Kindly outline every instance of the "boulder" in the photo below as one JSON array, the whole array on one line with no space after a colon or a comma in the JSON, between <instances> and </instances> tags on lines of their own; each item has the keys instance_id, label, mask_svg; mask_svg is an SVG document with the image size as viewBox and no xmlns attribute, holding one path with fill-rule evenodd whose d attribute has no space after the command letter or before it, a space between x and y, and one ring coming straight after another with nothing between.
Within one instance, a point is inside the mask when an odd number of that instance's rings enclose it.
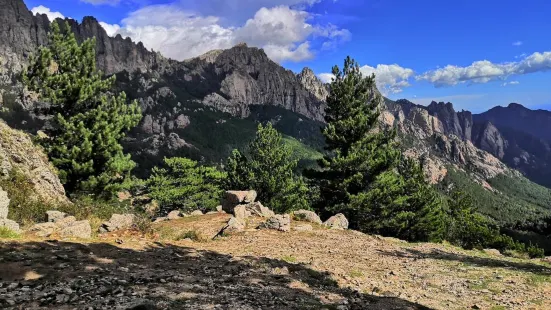
<instances>
[{"instance_id":1,"label":"boulder","mask_svg":"<svg viewBox=\"0 0 551 310\"><path fill-rule=\"evenodd\" d=\"M246 204L254 202L257 196L256 191L252 190L248 191L227 191L222 202L222 208L225 212L229 213L233 213L233 208L238 205L242 204Z\"/></svg>"},{"instance_id":2,"label":"boulder","mask_svg":"<svg viewBox=\"0 0 551 310\"><path fill-rule=\"evenodd\" d=\"M67 226L61 230L61 236L63 237L76 238L87 239L91 238L92 229L91 228L89 221L85 220L81 221L73 222L68 226Z\"/></svg>"},{"instance_id":3,"label":"boulder","mask_svg":"<svg viewBox=\"0 0 551 310\"><path fill-rule=\"evenodd\" d=\"M69 216L58 220L54 223L59 229L62 229L73 224L75 221L76 223L76 218L73 216Z\"/></svg>"},{"instance_id":4,"label":"boulder","mask_svg":"<svg viewBox=\"0 0 551 310\"><path fill-rule=\"evenodd\" d=\"M309 222L318 224L322 224L322 222L320 218L315 212L307 210L298 210L293 213L294 219L296 220Z\"/></svg>"},{"instance_id":5,"label":"boulder","mask_svg":"<svg viewBox=\"0 0 551 310\"><path fill-rule=\"evenodd\" d=\"M325 222L322 224L324 225L331 229L336 229L343 230L348 229L349 223L347 219L343 214L340 213L331 217Z\"/></svg>"},{"instance_id":6,"label":"boulder","mask_svg":"<svg viewBox=\"0 0 551 310\"><path fill-rule=\"evenodd\" d=\"M245 219L250 216L250 212L247 211L247 209L246 205L239 205L235 207L234 206L233 213L235 217L236 218L241 219Z\"/></svg>"},{"instance_id":7,"label":"boulder","mask_svg":"<svg viewBox=\"0 0 551 310\"><path fill-rule=\"evenodd\" d=\"M156 218L153 222L155 223L164 222L162 221L166 221L169 219L166 217L160 217Z\"/></svg>"},{"instance_id":8,"label":"boulder","mask_svg":"<svg viewBox=\"0 0 551 310\"><path fill-rule=\"evenodd\" d=\"M101 233L117 231L118 230L127 229L132 227L134 223L135 219L135 215L131 214L113 214L109 221L103 223L99 229Z\"/></svg>"},{"instance_id":9,"label":"boulder","mask_svg":"<svg viewBox=\"0 0 551 310\"><path fill-rule=\"evenodd\" d=\"M216 207L216 211L219 213L226 213L223 209L222 205L220 205Z\"/></svg>"},{"instance_id":10,"label":"boulder","mask_svg":"<svg viewBox=\"0 0 551 310\"><path fill-rule=\"evenodd\" d=\"M200 216L204 215L202 211L200 210L196 210L192 212L191 211L190 216Z\"/></svg>"},{"instance_id":11,"label":"boulder","mask_svg":"<svg viewBox=\"0 0 551 310\"><path fill-rule=\"evenodd\" d=\"M260 202L254 202L246 205L246 209L251 215L256 216L269 218L275 215L273 211L268 208L263 206Z\"/></svg>"},{"instance_id":12,"label":"boulder","mask_svg":"<svg viewBox=\"0 0 551 310\"><path fill-rule=\"evenodd\" d=\"M21 232L20 231L20 228L18 223L12 220L6 219L0 219L0 227L5 227L17 233Z\"/></svg>"},{"instance_id":13,"label":"boulder","mask_svg":"<svg viewBox=\"0 0 551 310\"><path fill-rule=\"evenodd\" d=\"M312 231L313 229L312 225L308 224L299 224L301 225L296 225L293 229L296 231L302 232L303 231Z\"/></svg>"},{"instance_id":14,"label":"boulder","mask_svg":"<svg viewBox=\"0 0 551 310\"><path fill-rule=\"evenodd\" d=\"M231 217L226 226L223 228L221 233L229 233L229 234L242 231L246 228L246 224L244 220L239 218L233 217Z\"/></svg>"},{"instance_id":15,"label":"boulder","mask_svg":"<svg viewBox=\"0 0 551 310\"><path fill-rule=\"evenodd\" d=\"M499 250L495 249L484 249L483 252L489 255L498 256L502 256L501 252Z\"/></svg>"},{"instance_id":16,"label":"boulder","mask_svg":"<svg viewBox=\"0 0 551 310\"><path fill-rule=\"evenodd\" d=\"M259 228L262 229L271 229L285 232L289 232L291 228L291 220L290 215L286 214L284 215L275 215L271 217L265 222L261 224Z\"/></svg>"},{"instance_id":17,"label":"boulder","mask_svg":"<svg viewBox=\"0 0 551 310\"><path fill-rule=\"evenodd\" d=\"M0 219L7 219L8 213L8 205L9 207L10 200L8 197L7 192L3 191L1 187L0 190Z\"/></svg>"},{"instance_id":18,"label":"boulder","mask_svg":"<svg viewBox=\"0 0 551 310\"><path fill-rule=\"evenodd\" d=\"M175 210L170 212L169 212L166 218L166 219L171 220L175 220L181 218L181 212L177 210Z\"/></svg>"},{"instance_id":19,"label":"boulder","mask_svg":"<svg viewBox=\"0 0 551 310\"><path fill-rule=\"evenodd\" d=\"M41 223L33 225L28 231L29 232L39 237L48 237L52 234L58 229L57 225L51 222L47 222L45 223Z\"/></svg>"},{"instance_id":20,"label":"boulder","mask_svg":"<svg viewBox=\"0 0 551 310\"><path fill-rule=\"evenodd\" d=\"M66 213L54 210L49 210L51 211L47 211L46 214L47 222L52 222L54 223L66 217L67 215Z\"/></svg>"}]
</instances>

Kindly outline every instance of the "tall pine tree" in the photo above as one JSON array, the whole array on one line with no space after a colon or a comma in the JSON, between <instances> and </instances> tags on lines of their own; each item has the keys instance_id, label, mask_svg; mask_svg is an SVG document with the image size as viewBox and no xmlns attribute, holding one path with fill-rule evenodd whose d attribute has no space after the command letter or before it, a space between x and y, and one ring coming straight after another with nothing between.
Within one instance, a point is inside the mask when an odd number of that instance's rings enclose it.
<instances>
[{"instance_id":1,"label":"tall pine tree","mask_svg":"<svg viewBox=\"0 0 551 310\"><path fill-rule=\"evenodd\" d=\"M50 104L49 115L53 116L52 125L47 131L48 138L42 141L50 159L59 171L60 178L69 192L80 190L95 192L102 192L106 190L114 190L129 174L136 164L123 151L120 141L128 130L137 125L142 116L137 102L128 103L124 92L117 95L109 93L115 82L115 76L105 79L100 71L96 70L95 49L95 39L89 39L79 44L72 32L69 24L65 23L63 32L57 22L52 22L49 46L41 47L30 60L30 64L23 75L23 81L29 89L39 93L42 99Z\"/></svg>"},{"instance_id":2,"label":"tall pine tree","mask_svg":"<svg viewBox=\"0 0 551 310\"><path fill-rule=\"evenodd\" d=\"M309 207L307 198L308 190L302 178L295 175L295 170L299 161L292 159L291 149L284 144L281 134L269 123L265 126L259 124L255 139L249 144L248 149L244 154L235 149L227 162L225 169L227 173L228 187L232 189L240 190L255 189L258 193L258 200L277 212L285 212Z\"/></svg>"}]
</instances>

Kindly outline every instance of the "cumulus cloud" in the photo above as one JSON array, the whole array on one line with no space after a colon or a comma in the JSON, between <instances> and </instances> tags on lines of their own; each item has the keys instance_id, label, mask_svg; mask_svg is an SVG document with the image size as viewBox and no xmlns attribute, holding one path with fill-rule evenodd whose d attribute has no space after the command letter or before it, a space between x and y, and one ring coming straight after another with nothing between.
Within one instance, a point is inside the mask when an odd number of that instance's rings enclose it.
<instances>
[{"instance_id":1,"label":"cumulus cloud","mask_svg":"<svg viewBox=\"0 0 551 310\"><path fill-rule=\"evenodd\" d=\"M99 22L99 23L109 36L113 36L119 31L121 27L117 24L110 24L103 22Z\"/></svg>"},{"instance_id":2,"label":"cumulus cloud","mask_svg":"<svg viewBox=\"0 0 551 310\"><path fill-rule=\"evenodd\" d=\"M526 74L551 70L551 52L544 52L542 53L536 52L516 62L498 63L500 64L493 63L487 60L473 62L470 66L462 67L451 65L424 73L416 77L416 80L424 80L433 83L436 87L451 86L463 83L485 83L497 80L503 80L510 76Z\"/></svg>"},{"instance_id":3,"label":"cumulus cloud","mask_svg":"<svg viewBox=\"0 0 551 310\"><path fill-rule=\"evenodd\" d=\"M519 46L523 45L523 42L521 41L516 41L511 44L514 46Z\"/></svg>"},{"instance_id":4,"label":"cumulus cloud","mask_svg":"<svg viewBox=\"0 0 551 310\"><path fill-rule=\"evenodd\" d=\"M364 76L369 76L375 73L375 79L377 87L382 94L386 95L399 93L403 91L403 88L410 86L409 79L414 76L414 71L408 68L404 68L396 64L386 65L388 64L380 64L375 67L372 67L367 65L360 67L360 70ZM330 73L322 73L317 76L325 83L330 83L334 75Z\"/></svg>"},{"instance_id":5,"label":"cumulus cloud","mask_svg":"<svg viewBox=\"0 0 551 310\"><path fill-rule=\"evenodd\" d=\"M254 15L239 26L223 27L220 17L202 15L184 9L178 4L148 6L132 13L123 20L120 29L109 28L120 34L142 42L148 48L159 51L164 55L173 59L182 60L197 56L211 50L228 48L240 42L263 48L271 59L278 62L285 61L301 61L313 58L316 54L312 49L311 40L321 38L324 44L328 42L341 42L350 38L350 33L333 25L314 25L310 21L313 17L307 12L291 8L287 6L280 6L259 9ZM312 3L316 1L299 1L303 3ZM246 0L233 0L239 2Z\"/></svg>"},{"instance_id":6,"label":"cumulus cloud","mask_svg":"<svg viewBox=\"0 0 551 310\"><path fill-rule=\"evenodd\" d=\"M42 5L41 5L31 9L31 12L36 15L37 14L46 14L49 20L52 21L58 18L64 19L65 17L64 15L59 12L52 12L51 9L46 7Z\"/></svg>"}]
</instances>

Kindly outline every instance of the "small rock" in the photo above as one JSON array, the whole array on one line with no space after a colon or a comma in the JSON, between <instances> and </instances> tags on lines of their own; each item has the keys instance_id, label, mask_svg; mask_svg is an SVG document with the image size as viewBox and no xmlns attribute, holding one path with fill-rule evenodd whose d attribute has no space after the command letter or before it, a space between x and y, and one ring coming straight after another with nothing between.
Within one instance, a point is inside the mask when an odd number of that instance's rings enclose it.
<instances>
[{"instance_id":1,"label":"small rock","mask_svg":"<svg viewBox=\"0 0 551 310\"><path fill-rule=\"evenodd\" d=\"M217 212L220 213L226 213L223 209L222 205L220 205L216 207Z\"/></svg>"},{"instance_id":2,"label":"small rock","mask_svg":"<svg viewBox=\"0 0 551 310\"><path fill-rule=\"evenodd\" d=\"M13 231L14 232L18 233L20 232L20 228L18 223L12 220L6 219L0 219L0 227L5 227Z\"/></svg>"},{"instance_id":3,"label":"small rock","mask_svg":"<svg viewBox=\"0 0 551 310\"><path fill-rule=\"evenodd\" d=\"M39 237L49 237L52 233L58 229L57 225L51 222L46 222L48 223L41 223L33 225L28 231Z\"/></svg>"},{"instance_id":4,"label":"small rock","mask_svg":"<svg viewBox=\"0 0 551 310\"><path fill-rule=\"evenodd\" d=\"M175 210L170 212L169 212L166 218L169 220L175 220L180 218L181 216L181 212L177 210Z\"/></svg>"},{"instance_id":5,"label":"small rock","mask_svg":"<svg viewBox=\"0 0 551 310\"><path fill-rule=\"evenodd\" d=\"M273 211L268 208L263 206L260 202L254 202L246 205L246 209L253 215L262 217L269 218L275 215Z\"/></svg>"},{"instance_id":6,"label":"small rock","mask_svg":"<svg viewBox=\"0 0 551 310\"><path fill-rule=\"evenodd\" d=\"M90 224L88 220L82 220L84 221L80 221L74 222L68 226L61 230L61 236L64 237L71 237L78 238L87 239L91 238L91 234L92 232Z\"/></svg>"},{"instance_id":7,"label":"small rock","mask_svg":"<svg viewBox=\"0 0 551 310\"><path fill-rule=\"evenodd\" d=\"M229 233L229 234L242 231L246 228L246 224L244 220L242 218L232 217L231 217L226 226L222 229L221 234L225 233Z\"/></svg>"},{"instance_id":8,"label":"small rock","mask_svg":"<svg viewBox=\"0 0 551 310\"><path fill-rule=\"evenodd\" d=\"M239 205L235 207L234 206L233 212L234 216L239 219L246 219L249 215L250 217L250 212L247 211L247 207L244 205Z\"/></svg>"},{"instance_id":9,"label":"small rock","mask_svg":"<svg viewBox=\"0 0 551 310\"><path fill-rule=\"evenodd\" d=\"M291 220L289 214L284 214L286 215L275 215L269 218L266 222L261 224L259 228L264 229L270 229L277 230L285 232L289 232L291 228Z\"/></svg>"},{"instance_id":10,"label":"small rock","mask_svg":"<svg viewBox=\"0 0 551 310\"><path fill-rule=\"evenodd\" d=\"M190 216L200 216L204 215L202 211L200 210L196 210L192 212L191 211Z\"/></svg>"},{"instance_id":11,"label":"small rock","mask_svg":"<svg viewBox=\"0 0 551 310\"><path fill-rule=\"evenodd\" d=\"M100 232L104 233L107 232L111 232L119 230L131 228L135 220L135 215L131 214L113 214L109 221L102 224L100 228Z\"/></svg>"},{"instance_id":12,"label":"small rock","mask_svg":"<svg viewBox=\"0 0 551 310\"><path fill-rule=\"evenodd\" d=\"M76 222L76 218L73 216L69 216L57 220L54 224L60 229L70 226L75 222Z\"/></svg>"},{"instance_id":13,"label":"small rock","mask_svg":"<svg viewBox=\"0 0 551 310\"><path fill-rule=\"evenodd\" d=\"M310 222L318 224L322 224L322 222L320 218L315 212L307 210L298 210L293 213L294 219L296 220Z\"/></svg>"},{"instance_id":14,"label":"small rock","mask_svg":"<svg viewBox=\"0 0 551 310\"><path fill-rule=\"evenodd\" d=\"M349 222L348 221L346 217L341 213L338 214L331 217L325 222L322 224L324 225L331 229L335 229L344 230L348 229Z\"/></svg>"},{"instance_id":15,"label":"small rock","mask_svg":"<svg viewBox=\"0 0 551 310\"><path fill-rule=\"evenodd\" d=\"M51 211L47 211L46 214L47 222L52 222L54 223L66 217L67 215L66 213L54 210L49 210Z\"/></svg>"}]
</instances>

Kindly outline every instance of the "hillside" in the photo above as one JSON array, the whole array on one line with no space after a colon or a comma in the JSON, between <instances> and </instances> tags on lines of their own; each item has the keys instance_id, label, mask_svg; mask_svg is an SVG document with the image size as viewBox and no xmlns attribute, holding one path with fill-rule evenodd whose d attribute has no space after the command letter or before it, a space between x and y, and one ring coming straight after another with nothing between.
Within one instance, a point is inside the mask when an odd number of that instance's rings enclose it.
<instances>
[{"instance_id":1,"label":"hillside","mask_svg":"<svg viewBox=\"0 0 551 310\"><path fill-rule=\"evenodd\" d=\"M4 285L0 290L0 304L4 309L53 307L67 309L76 307L110 309L388 309L546 309L551 308L551 264L538 260L507 258L490 251L466 251L446 245L426 244L410 244L394 239L366 235L353 231L330 230L316 226L314 230L305 232L293 231L287 233L255 229L210 241L202 241L178 236L200 236L209 231L217 231L230 216L214 214L154 224L154 237L145 238L137 232L122 231L102 236L87 242L71 239L25 237L17 241L0 240L0 278ZM305 224L293 221L293 228Z\"/></svg>"}]
</instances>

